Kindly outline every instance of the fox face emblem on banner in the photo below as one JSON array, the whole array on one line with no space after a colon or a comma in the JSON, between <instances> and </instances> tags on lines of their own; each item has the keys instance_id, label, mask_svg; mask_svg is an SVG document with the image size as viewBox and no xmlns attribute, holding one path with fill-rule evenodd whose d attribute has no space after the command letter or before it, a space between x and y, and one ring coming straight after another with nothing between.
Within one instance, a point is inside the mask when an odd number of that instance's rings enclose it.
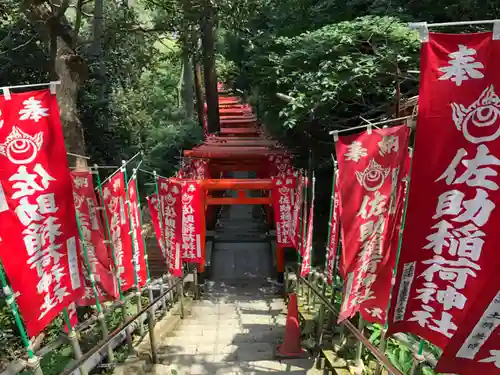
<instances>
[{"instance_id":1,"label":"fox face emblem on banner","mask_svg":"<svg viewBox=\"0 0 500 375\"><path fill-rule=\"evenodd\" d=\"M497 66L500 55L500 41L492 39L493 33L453 34L430 33L428 41L422 44L421 61L421 83L416 137L406 223L389 322L389 334L402 331L416 334L445 349L438 366L440 372L466 374L493 373L500 368L500 362L494 359L494 353L500 346L499 335L493 333L497 326L485 311L500 313L496 299L499 285L496 281L500 260L498 253L500 212L496 207L500 199L499 179L500 163L500 102L497 92L500 88L500 77Z\"/></svg>"},{"instance_id":2,"label":"fox face emblem on banner","mask_svg":"<svg viewBox=\"0 0 500 375\"><path fill-rule=\"evenodd\" d=\"M56 97L46 90L16 94L12 93L10 98L0 97L1 125L0 130L0 217L1 259L14 293L18 294L16 299L29 336L36 336L64 309L83 295L84 287L79 258L80 252L70 173L66 160L66 152Z\"/></svg>"},{"instance_id":3,"label":"fox face emblem on banner","mask_svg":"<svg viewBox=\"0 0 500 375\"><path fill-rule=\"evenodd\" d=\"M385 323L393 276L393 268L396 260L398 233L397 229L400 216L396 214L402 207L403 196L401 186L406 161L409 130L405 125L389 129L375 130L354 135L338 137L336 144L336 153L338 160L338 175L339 209L343 250L341 254L340 271L345 280L343 301L339 317L339 321L349 318L359 311L364 319L371 322ZM330 254L329 262L333 264L333 258ZM332 254L336 249L329 249Z\"/></svg>"}]
</instances>

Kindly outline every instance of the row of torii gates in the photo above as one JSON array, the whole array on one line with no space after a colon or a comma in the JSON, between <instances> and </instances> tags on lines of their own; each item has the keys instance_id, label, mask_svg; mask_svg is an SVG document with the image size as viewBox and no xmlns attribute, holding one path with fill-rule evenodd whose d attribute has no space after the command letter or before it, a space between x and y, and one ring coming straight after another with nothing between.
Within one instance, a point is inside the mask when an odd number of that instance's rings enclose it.
<instances>
[{"instance_id":1,"label":"row of torii gates","mask_svg":"<svg viewBox=\"0 0 500 375\"><path fill-rule=\"evenodd\" d=\"M202 185L205 190L205 211L204 224L206 228L206 218L215 212L210 207L225 205L261 205L265 207L269 224L273 223L271 190L273 186L273 181L270 175L270 157L283 157L288 155L287 151L276 142L266 136L264 130L254 115L250 106L244 103L237 96L230 96L220 83L218 89L219 98L220 130L218 134L207 134L206 129L204 143L190 150L184 150L184 157L191 160L203 159L207 161L210 178L204 180ZM279 274L283 273L285 269L285 249L277 245L276 254L276 267ZM258 178L224 178L232 172L254 172ZM220 196L219 192L228 190L236 191L238 196L224 197ZM202 235L203 256L206 263L205 254L206 233ZM249 196L245 191L262 191L261 196ZM199 269L200 273L204 271L205 264L201 263ZM206 113L207 109L205 105L205 130L206 128ZM213 178L217 176L221 178Z\"/></svg>"}]
</instances>

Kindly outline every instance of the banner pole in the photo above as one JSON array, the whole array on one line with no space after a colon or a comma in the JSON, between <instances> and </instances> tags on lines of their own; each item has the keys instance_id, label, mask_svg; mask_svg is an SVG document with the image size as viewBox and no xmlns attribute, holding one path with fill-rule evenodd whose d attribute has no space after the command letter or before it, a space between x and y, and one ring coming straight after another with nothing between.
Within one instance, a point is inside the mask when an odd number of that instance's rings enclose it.
<instances>
[{"instance_id":1,"label":"banner pole","mask_svg":"<svg viewBox=\"0 0 500 375\"><path fill-rule=\"evenodd\" d=\"M410 29L418 29L422 27L435 27L458 26L465 26L485 24L495 24L496 22L500 22L500 19L494 19L490 20L465 21L446 22L440 23L433 23L429 24L426 22L413 22L407 24Z\"/></svg>"},{"instance_id":2,"label":"banner pole","mask_svg":"<svg viewBox=\"0 0 500 375\"><path fill-rule=\"evenodd\" d=\"M151 282L150 271L148 261L148 255L146 243L144 235L142 235L142 239L144 250L144 256L146 267L147 281L149 296L150 304L154 300L153 296L153 292L151 286ZM136 182L136 192L138 204L139 216L139 225L141 229L141 235L143 232L143 222L141 206L140 196L137 179L137 169L134 167L132 177Z\"/></svg>"},{"instance_id":3,"label":"banner pole","mask_svg":"<svg viewBox=\"0 0 500 375\"><path fill-rule=\"evenodd\" d=\"M303 246L304 252L308 250L306 249L307 243L307 238L309 219L309 211L312 204L312 189L309 189L306 199L308 203L307 216L307 220L305 221L305 225L303 238L304 248ZM312 151L309 145L308 151L309 149L308 156L308 186L310 183L312 188L312 179L314 179L312 163ZM311 292L312 294L311 288L307 288L307 309L310 310L310 306ZM307 276L307 280L311 283L311 271ZM309 262L311 265L311 260L310 258L311 254L309 254ZM304 263L304 258L302 258L302 263Z\"/></svg>"},{"instance_id":4,"label":"banner pole","mask_svg":"<svg viewBox=\"0 0 500 375\"><path fill-rule=\"evenodd\" d=\"M326 272L327 284L328 282L328 253L331 245L330 240L332 228L332 218L335 202L335 191L337 162L333 159L332 155L333 163L333 173L332 178L331 197L329 219L328 228L328 232L326 250L325 268ZM332 269L331 299L334 304L335 290L335 282L336 274L335 276L336 258L337 254L340 240L337 244L337 247L335 255L331 261L333 262ZM328 319L330 322L330 326L333 319L330 318L330 311ZM337 233L337 237L340 235Z\"/></svg>"},{"instance_id":5,"label":"banner pole","mask_svg":"<svg viewBox=\"0 0 500 375\"><path fill-rule=\"evenodd\" d=\"M330 247L330 239L332 228L332 217L334 206L335 194L336 172L336 162L337 161L333 160L333 171L332 180L331 195L331 199L329 213L328 231L327 240L326 253L327 251L327 257L325 261L325 269L328 270L328 254ZM333 285L333 280L332 283Z\"/></svg>"},{"instance_id":6,"label":"banner pole","mask_svg":"<svg viewBox=\"0 0 500 375\"><path fill-rule=\"evenodd\" d=\"M79 218L78 212L76 210L76 218L77 226L81 241L85 264L90 281L93 293L95 298L96 304L96 308L98 315L98 320L101 327L102 335L105 340L108 338L109 334L101 304L99 300L99 294L96 286L95 279L94 275L93 275L88 255L88 250L86 244L85 238L81 226L81 222ZM107 349L108 351L108 361L113 363L114 359L114 354L111 345L108 345Z\"/></svg>"},{"instance_id":7,"label":"banner pole","mask_svg":"<svg viewBox=\"0 0 500 375\"><path fill-rule=\"evenodd\" d=\"M395 265L393 271L393 277L395 278L397 274L397 270L399 262L400 255L402 244L403 234L405 226L407 210L408 202L409 191L413 161L413 157L411 157L409 169L405 184L406 184L405 194L404 201L403 209L399 231L398 238L398 244ZM386 347L386 343L385 334L387 330L388 326L387 319L383 327L381 334L381 340L379 346L380 351L384 354ZM381 374L382 366L378 362L375 374L377 375ZM390 308L391 302L391 298L389 298L389 302L388 304L387 311L388 313ZM408 152L410 156L412 156L410 147ZM423 340L419 343L422 344ZM392 289L391 294L392 296Z\"/></svg>"},{"instance_id":8,"label":"banner pole","mask_svg":"<svg viewBox=\"0 0 500 375\"><path fill-rule=\"evenodd\" d=\"M136 288L137 305L136 306L138 315L142 309L141 290L139 283L137 268L138 270L138 256L137 252L138 250L135 245L135 235L134 230L132 225L131 214L131 207L129 194L128 181L126 166L127 162L122 159L122 166L121 168L124 175L125 184L126 206L128 211L129 235L131 237L133 254L132 258L134 271L134 280ZM141 318L139 321L139 333L141 337L144 335L144 324Z\"/></svg>"},{"instance_id":9,"label":"banner pole","mask_svg":"<svg viewBox=\"0 0 500 375\"><path fill-rule=\"evenodd\" d=\"M108 217L106 211L104 200L103 191L99 173L98 167L95 163L94 167L96 170L97 189L98 191L100 202L103 206L103 217L106 229L107 237L108 251L111 255L113 266L113 274L116 280L118 288L121 305L120 306L122 314L122 318L124 325L128 320L128 316L125 303L126 303L122 290L120 276L118 272L118 266L114 247L112 239ZM132 338L130 333L127 329L126 334L127 345L129 352L131 353L134 351Z\"/></svg>"},{"instance_id":10,"label":"banner pole","mask_svg":"<svg viewBox=\"0 0 500 375\"><path fill-rule=\"evenodd\" d=\"M339 266L340 254L342 250L342 245L339 237L339 240L337 244L337 248L336 255L334 258L333 270L332 281L332 287L331 304L335 306L335 298L337 290L336 279L339 270ZM331 314L330 325L334 324L333 323L334 314L332 312ZM344 325L341 325L340 328L343 329ZM342 289L340 291L342 294ZM335 324L337 324L336 321Z\"/></svg>"},{"instance_id":11,"label":"banner pole","mask_svg":"<svg viewBox=\"0 0 500 375\"><path fill-rule=\"evenodd\" d=\"M7 305L10 307L15 322L20 334L22 343L26 350L28 357L27 365L32 371L34 375L44 375L40 365L40 360L34 353L32 348L32 344L29 338L20 315L18 306L14 296L12 290L8 284L3 266L0 259L0 281Z\"/></svg>"},{"instance_id":12,"label":"banner pole","mask_svg":"<svg viewBox=\"0 0 500 375\"><path fill-rule=\"evenodd\" d=\"M307 210L308 206L307 202L308 190L308 177L306 172L305 174L304 181L303 198L302 211L300 217L300 235L299 242L300 246L299 250L298 259L297 282L299 288L300 284L300 275L302 263L302 252L304 248L304 234L306 229L307 223ZM304 290L300 289L300 295L303 296L303 291Z\"/></svg>"},{"instance_id":13,"label":"banner pole","mask_svg":"<svg viewBox=\"0 0 500 375\"><path fill-rule=\"evenodd\" d=\"M306 223L306 227L304 239L305 243L304 248L306 249L308 240L307 242L308 234L309 230L313 231L313 217L314 203L313 205L315 194L315 177L314 170L311 171L312 178L310 196L310 204L309 208L310 212L308 212L308 220ZM313 249L313 241L311 241L311 248L307 250L309 253L309 260L308 258L309 265L309 269L308 280L310 283L313 279L312 265ZM308 287L307 292L307 305L308 311L315 306L310 306L311 294L314 296L316 295L312 293L312 289ZM308 225L311 220L311 229Z\"/></svg>"},{"instance_id":14,"label":"banner pole","mask_svg":"<svg viewBox=\"0 0 500 375\"><path fill-rule=\"evenodd\" d=\"M168 267L168 255L164 240L163 217L163 206L162 202L160 198L158 182L159 177L155 170L153 172L155 187L155 191L157 198L158 219L160 228L160 238L156 240L160 245L160 251L162 251L166 263ZM162 301L162 308L165 312L166 308L166 301L165 297ZM160 286L163 288L163 278ZM171 285L169 283L170 279L167 280L167 285ZM168 274L168 268L167 272Z\"/></svg>"},{"instance_id":15,"label":"banner pole","mask_svg":"<svg viewBox=\"0 0 500 375\"><path fill-rule=\"evenodd\" d=\"M310 209L312 209L311 216L311 220L312 225L311 226L312 236L310 253L309 258L309 263L311 270L310 272L312 272L312 263L314 247L313 244L314 234L313 230L314 216L314 203L313 205L315 198L315 188L316 180L315 173L313 170L312 174L312 178L311 197L311 205Z\"/></svg>"}]
</instances>

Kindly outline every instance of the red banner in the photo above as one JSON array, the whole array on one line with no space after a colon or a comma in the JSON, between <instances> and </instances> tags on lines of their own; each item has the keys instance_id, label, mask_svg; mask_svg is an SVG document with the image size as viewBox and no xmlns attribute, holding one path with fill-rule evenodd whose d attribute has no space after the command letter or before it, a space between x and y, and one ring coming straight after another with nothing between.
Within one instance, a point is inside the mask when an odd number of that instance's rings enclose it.
<instances>
[{"instance_id":1,"label":"red banner","mask_svg":"<svg viewBox=\"0 0 500 375\"><path fill-rule=\"evenodd\" d=\"M301 235L300 230L301 218L300 220L303 203L304 178L301 173L297 178L297 186L294 192L293 212L292 221L292 228L291 241L297 252L301 253L301 243L300 239Z\"/></svg>"},{"instance_id":2,"label":"red banner","mask_svg":"<svg viewBox=\"0 0 500 375\"><path fill-rule=\"evenodd\" d=\"M0 200L0 257L14 292L29 336L37 335L66 307L84 293L82 272L79 261L79 237L76 220L70 176L56 96L45 90L15 94L11 93L10 98L0 97Z\"/></svg>"},{"instance_id":3,"label":"red banner","mask_svg":"<svg viewBox=\"0 0 500 375\"><path fill-rule=\"evenodd\" d=\"M99 296L103 301L105 298L105 293L113 298L117 298L119 294L112 270L112 265L110 261L110 255L105 244L105 238L102 227L101 218L96 209L98 207L93 184L93 178L91 172L87 171L71 172L73 187L73 195L75 208L80 222L81 231L83 236L80 240L80 246L83 242L86 248L91 272L94 277ZM85 277L85 296L78 300L78 305L82 305L86 306L95 304L95 297L87 271L82 247L81 257L82 256L81 262Z\"/></svg>"},{"instance_id":4,"label":"red banner","mask_svg":"<svg viewBox=\"0 0 500 375\"><path fill-rule=\"evenodd\" d=\"M153 227L159 248L165 260L169 259L165 251L164 238L163 234L163 230L160 224L162 222L162 218L160 216L160 208L159 210L160 201L159 201L156 193L146 197L151 218Z\"/></svg>"},{"instance_id":5,"label":"red banner","mask_svg":"<svg viewBox=\"0 0 500 375\"><path fill-rule=\"evenodd\" d=\"M306 238L302 240L302 252L301 250L302 261L300 273L300 277L304 277L308 276L311 270L311 259L313 243L313 233L314 211L314 203L315 199L314 188L314 181L311 188L313 189L312 193L311 206L310 204L307 226Z\"/></svg>"},{"instance_id":6,"label":"red banner","mask_svg":"<svg viewBox=\"0 0 500 375\"><path fill-rule=\"evenodd\" d=\"M393 245L399 229L399 215L396 215L402 192L401 183L406 164L409 130L405 125L392 128L368 131L358 134L340 137L336 143L336 152L339 168L339 188L342 204L340 208L340 214L343 250L340 271L345 279L343 301L339 317L339 321L349 318L359 311L364 319L370 322L385 323L397 250Z\"/></svg>"},{"instance_id":7,"label":"red banner","mask_svg":"<svg viewBox=\"0 0 500 375\"><path fill-rule=\"evenodd\" d=\"M167 256L167 264L171 275L178 277L182 276L181 247L181 230L179 220L181 213L181 186L179 182L163 178L158 178L159 192L162 212L161 216L163 220L162 224L165 247L165 253Z\"/></svg>"},{"instance_id":8,"label":"red banner","mask_svg":"<svg viewBox=\"0 0 500 375\"><path fill-rule=\"evenodd\" d=\"M277 245L281 247L293 247L292 238L292 201L294 190L295 181L291 178L273 178L273 188L271 196L272 198L272 204L274 215Z\"/></svg>"},{"instance_id":9,"label":"red banner","mask_svg":"<svg viewBox=\"0 0 500 375\"><path fill-rule=\"evenodd\" d=\"M442 373L454 373L462 375L491 374L497 374L500 370L500 278L492 277L490 281L481 289L480 294L473 302L467 314L467 318L460 323L457 331L451 339L440 357L436 370Z\"/></svg>"},{"instance_id":10,"label":"red banner","mask_svg":"<svg viewBox=\"0 0 500 375\"><path fill-rule=\"evenodd\" d=\"M182 184L182 195L181 199L182 205L182 210L181 214L176 216L182 220L178 220L178 227L181 227L182 244L181 253L181 259L186 262L191 263L203 263L202 244L202 230L204 210L203 189L199 181L184 181Z\"/></svg>"},{"instance_id":11,"label":"red banner","mask_svg":"<svg viewBox=\"0 0 500 375\"><path fill-rule=\"evenodd\" d=\"M445 347L467 315L467 321L477 320L479 316L468 313L473 300L484 297L480 292L498 269L500 259L497 254L500 212L495 210L496 202L500 201L500 191L497 183L500 160L499 100L494 85L500 86L500 77L496 68L500 53L500 42L492 40L492 33L458 34L446 34L430 33L428 41L422 44L421 59L421 80L418 118L406 223L394 294L395 300L391 307L389 334L404 331L414 333L441 347Z\"/></svg>"},{"instance_id":12,"label":"red banner","mask_svg":"<svg viewBox=\"0 0 500 375\"><path fill-rule=\"evenodd\" d=\"M137 181L134 174L128 184L128 193L130 208L130 220L132 228L133 238L133 261L136 272L138 285L141 287L145 285L147 281L147 273L145 253L145 247L143 238L139 204L137 186Z\"/></svg>"},{"instance_id":13,"label":"red banner","mask_svg":"<svg viewBox=\"0 0 500 375\"><path fill-rule=\"evenodd\" d=\"M335 182L331 197L332 201L332 208L331 217L329 223L330 236L327 247L327 254L326 265L327 281L329 285L332 285L333 280L334 276L334 271L335 259L337 254L337 250L339 242L340 216L340 209L338 179L338 169L335 172Z\"/></svg>"},{"instance_id":14,"label":"red banner","mask_svg":"<svg viewBox=\"0 0 500 375\"><path fill-rule=\"evenodd\" d=\"M115 256L118 276L120 280L122 291L126 291L135 285L133 262L133 254L128 213L128 209L126 205L126 194L124 177L124 173L120 170L112 176L110 180L103 185L103 196L104 204L110 228L111 240L112 246Z\"/></svg>"}]
</instances>

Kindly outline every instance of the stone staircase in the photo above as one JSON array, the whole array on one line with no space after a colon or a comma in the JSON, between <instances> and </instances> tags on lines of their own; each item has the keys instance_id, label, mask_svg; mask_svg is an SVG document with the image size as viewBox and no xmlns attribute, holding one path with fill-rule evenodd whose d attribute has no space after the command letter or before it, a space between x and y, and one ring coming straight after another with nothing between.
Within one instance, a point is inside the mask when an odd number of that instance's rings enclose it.
<instances>
[{"instance_id":1,"label":"stone staircase","mask_svg":"<svg viewBox=\"0 0 500 375\"><path fill-rule=\"evenodd\" d=\"M276 345L283 337L286 317L283 299L277 295L278 290L272 283L255 280L240 280L229 282L218 281L209 283L203 299L192 306L191 313L174 332L160 343L158 351L164 374L175 373L179 375L195 374L199 375L266 374L321 374L322 372L313 368L313 359L276 360L274 354Z\"/></svg>"}]
</instances>

